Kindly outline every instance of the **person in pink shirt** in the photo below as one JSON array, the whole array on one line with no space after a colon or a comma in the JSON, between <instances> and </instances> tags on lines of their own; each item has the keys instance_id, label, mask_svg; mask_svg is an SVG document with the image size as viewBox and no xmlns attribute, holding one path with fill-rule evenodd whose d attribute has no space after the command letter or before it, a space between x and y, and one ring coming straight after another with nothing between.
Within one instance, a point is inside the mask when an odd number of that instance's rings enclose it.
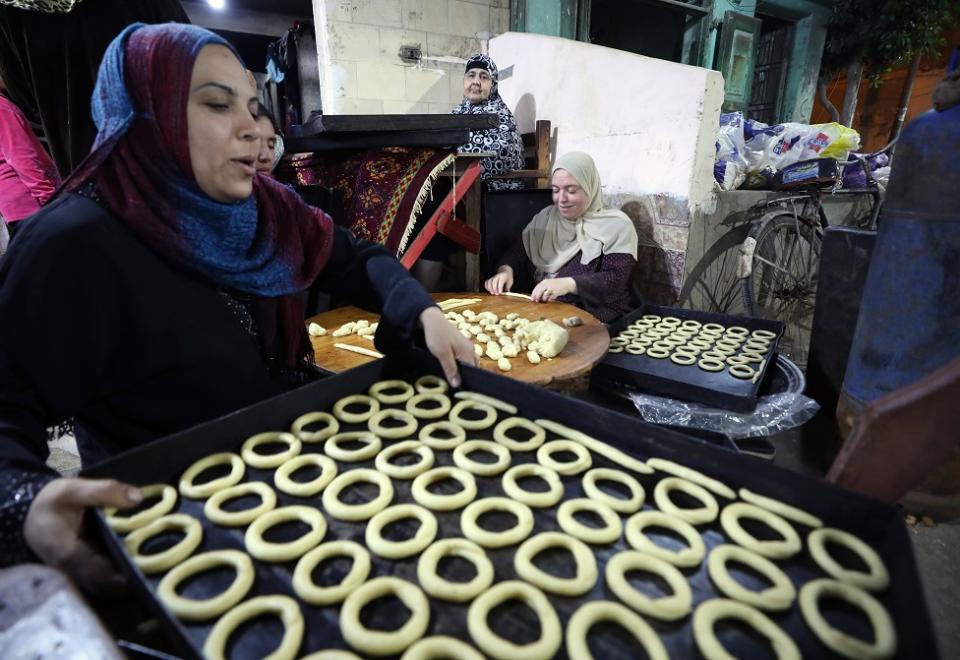
<instances>
[{"instance_id":1,"label":"person in pink shirt","mask_svg":"<svg viewBox=\"0 0 960 660\"><path fill-rule=\"evenodd\" d=\"M5 85L0 77L0 216L6 224L11 237L15 234L19 221L35 213L52 198L61 182L54 163L34 134L24 114L4 95Z\"/></svg>"}]
</instances>

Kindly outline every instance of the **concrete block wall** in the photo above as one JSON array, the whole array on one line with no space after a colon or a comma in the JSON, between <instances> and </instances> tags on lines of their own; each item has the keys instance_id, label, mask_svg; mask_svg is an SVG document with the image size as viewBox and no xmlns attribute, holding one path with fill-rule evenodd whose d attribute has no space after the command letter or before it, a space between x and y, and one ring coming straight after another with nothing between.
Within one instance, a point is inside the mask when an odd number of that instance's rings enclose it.
<instances>
[{"instance_id":1,"label":"concrete block wall","mask_svg":"<svg viewBox=\"0 0 960 660\"><path fill-rule=\"evenodd\" d=\"M509 0L314 0L314 15L317 34L321 88L325 114L402 114L425 113L446 114L461 100L463 67L469 56L484 49L489 38L509 28ZM404 62L399 55L401 46L418 46L423 56L419 63Z\"/></svg>"}]
</instances>

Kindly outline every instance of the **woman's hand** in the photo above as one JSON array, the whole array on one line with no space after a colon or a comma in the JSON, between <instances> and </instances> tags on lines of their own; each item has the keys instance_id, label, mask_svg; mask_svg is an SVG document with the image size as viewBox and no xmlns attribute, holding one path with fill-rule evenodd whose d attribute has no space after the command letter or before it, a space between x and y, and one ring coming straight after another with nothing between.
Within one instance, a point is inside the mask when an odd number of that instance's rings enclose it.
<instances>
[{"instance_id":1,"label":"woman's hand","mask_svg":"<svg viewBox=\"0 0 960 660\"><path fill-rule=\"evenodd\" d=\"M531 299L535 302L550 302L564 295L577 294L577 285L575 280L571 277L564 277L562 278L552 278L544 279L535 286L531 294Z\"/></svg>"},{"instance_id":2,"label":"woman's hand","mask_svg":"<svg viewBox=\"0 0 960 660\"><path fill-rule=\"evenodd\" d=\"M427 348L439 361L449 384L455 388L460 386L460 378L457 365L457 361L476 366L477 361L472 342L463 337L460 333L448 320L438 307L429 307L420 315L420 324L423 329Z\"/></svg>"},{"instance_id":3,"label":"woman's hand","mask_svg":"<svg viewBox=\"0 0 960 660\"><path fill-rule=\"evenodd\" d=\"M127 509L142 502L142 495L136 487L113 480L95 480L79 478L62 478L51 481L37 493L24 522L23 533L27 545L43 562L64 571L79 585L91 593L107 593L119 591L125 584L125 579L115 571L113 563L98 551L83 535L84 514L87 508L107 506Z\"/></svg>"},{"instance_id":4,"label":"woman's hand","mask_svg":"<svg viewBox=\"0 0 960 660\"><path fill-rule=\"evenodd\" d=\"M496 295L500 295L505 292L509 292L513 285L513 269L509 266L501 266L495 275L485 281L484 285L486 290L491 294Z\"/></svg>"}]
</instances>

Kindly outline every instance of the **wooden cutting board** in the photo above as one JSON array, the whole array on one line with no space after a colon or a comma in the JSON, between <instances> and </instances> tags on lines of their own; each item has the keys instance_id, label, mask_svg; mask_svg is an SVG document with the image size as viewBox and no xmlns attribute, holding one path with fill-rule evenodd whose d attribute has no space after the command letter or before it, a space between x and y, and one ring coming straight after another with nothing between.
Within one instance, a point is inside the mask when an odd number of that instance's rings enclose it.
<instances>
[{"instance_id":1,"label":"wooden cutting board","mask_svg":"<svg viewBox=\"0 0 960 660\"><path fill-rule=\"evenodd\" d=\"M560 324L563 318L578 316L583 320L583 325L567 329L570 336L567 346L558 356L535 365L528 362L523 354L511 359L512 369L508 372L501 372L495 362L486 357L481 358L480 367L532 384L543 385L575 378L586 373L606 355L610 339L605 326L590 314L572 305L557 302L535 303L524 299L507 296L494 296L483 293L444 293L432 295L439 303L450 298L481 298L480 302L453 310L462 314L467 308L476 312L489 311L501 318L512 312L533 320L545 318ZM372 340L353 335L337 338L328 335L321 337L311 337L316 364L323 369L336 373L364 364L377 359L333 347L336 342L376 350ZM316 322L331 332L349 321L368 320L372 323L379 319L378 315L348 305L307 319L307 323Z\"/></svg>"}]
</instances>

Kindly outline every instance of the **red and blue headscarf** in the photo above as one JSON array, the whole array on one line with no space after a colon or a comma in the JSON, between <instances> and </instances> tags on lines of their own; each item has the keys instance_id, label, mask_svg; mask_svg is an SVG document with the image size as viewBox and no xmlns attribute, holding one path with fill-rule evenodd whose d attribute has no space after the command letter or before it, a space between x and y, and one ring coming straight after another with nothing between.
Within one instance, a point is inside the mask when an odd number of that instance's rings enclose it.
<instances>
[{"instance_id":1,"label":"red and blue headscarf","mask_svg":"<svg viewBox=\"0 0 960 660\"><path fill-rule=\"evenodd\" d=\"M214 44L234 48L218 35L196 26L172 23L160 25L130 24L108 47L100 68L91 106L98 134L90 155L70 177L64 187L71 191L91 180L112 212L144 242L173 265L199 275L219 287L257 297L257 316L264 350L281 352L289 365L309 347L304 331L302 308L295 294L309 286L327 263L333 243L333 222L325 213L304 203L297 194L266 177L255 176L251 198L237 203L221 203L207 196L196 183L190 160L187 125L187 103L194 63L202 47Z\"/></svg>"}]
</instances>

